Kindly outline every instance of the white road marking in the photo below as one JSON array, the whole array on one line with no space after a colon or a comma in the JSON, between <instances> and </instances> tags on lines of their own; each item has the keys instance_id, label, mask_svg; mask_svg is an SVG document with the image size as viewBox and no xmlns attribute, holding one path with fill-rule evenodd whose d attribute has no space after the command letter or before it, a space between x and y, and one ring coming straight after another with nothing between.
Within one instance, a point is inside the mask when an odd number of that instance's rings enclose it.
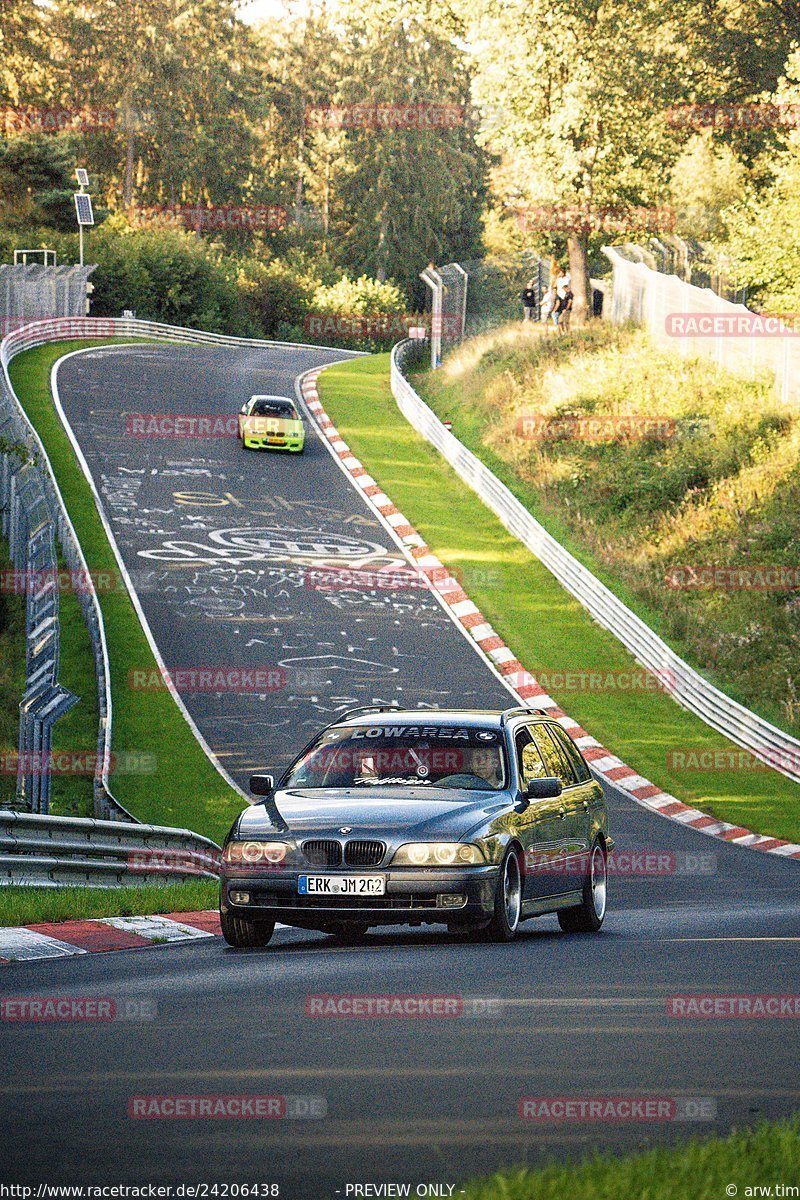
<instances>
[{"instance_id":1,"label":"white road marking","mask_svg":"<svg viewBox=\"0 0 800 1200\"><path fill-rule=\"evenodd\" d=\"M0 928L0 958L22 961L46 958L66 957L86 953L83 949L24 927Z\"/></svg>"}]
</instances>

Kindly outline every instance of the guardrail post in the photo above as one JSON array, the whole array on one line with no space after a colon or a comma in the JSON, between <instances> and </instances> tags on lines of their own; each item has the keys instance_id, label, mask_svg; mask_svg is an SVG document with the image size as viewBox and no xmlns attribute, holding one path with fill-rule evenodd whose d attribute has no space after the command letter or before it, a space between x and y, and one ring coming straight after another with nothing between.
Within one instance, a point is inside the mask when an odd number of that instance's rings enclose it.
<instances>
[{"instance_id":1,"label":"guardrail post","mask_svg":"<svg viewBox=\"0 0 800 1200\"><path fill-rule=\"evenodd\" d=\"M18 771L18 791L20 799L31 812L47 814L50 806L52 770L52 732L55 722L79 701L78 697L58 684L44 683L27 690L20 704L20 745Z\"/></svg>"}]
</instances>

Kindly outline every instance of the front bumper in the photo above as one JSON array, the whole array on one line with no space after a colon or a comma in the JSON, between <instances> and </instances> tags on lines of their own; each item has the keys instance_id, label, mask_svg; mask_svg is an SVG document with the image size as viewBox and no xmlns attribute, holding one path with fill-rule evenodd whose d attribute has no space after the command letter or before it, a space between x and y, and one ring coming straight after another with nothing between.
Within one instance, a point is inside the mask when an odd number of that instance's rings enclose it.
<instances>
[{"instance_id":1,"label":"front bumper","mask_svg":"<svg viewBox=\"0 0 800 1200\"><path fill-rule=\"evenodd\" d=\"M301 452L304 445L304 437L289 437L279 440L269 438L265 435L244 435L243 442L245 448L254 449L287 450L291 452Z\"/></svg>"},{"instance_id":2,"label":"front bumper","mask_svg":"<svg viewBox=\"0 0 800 1200\"><path fill-rule=\"evenodd\" d=\"M421 869L409 868L356 872L386 876L386 890L384 896L306 896L298 893L298 875L319 873L338 874L334 871L317 871L307 868L289 873L251 873L240 871L224 875L221 881L220 904L222 911L253 920L278 920L286 924L317 928L327 923L368 920L370 925L438 923L467 924L489 918L493 914L498 867L489 865L465 869ZM248 903L234 902L231 892L248 894Z\"/></svg>"}]
</instances>

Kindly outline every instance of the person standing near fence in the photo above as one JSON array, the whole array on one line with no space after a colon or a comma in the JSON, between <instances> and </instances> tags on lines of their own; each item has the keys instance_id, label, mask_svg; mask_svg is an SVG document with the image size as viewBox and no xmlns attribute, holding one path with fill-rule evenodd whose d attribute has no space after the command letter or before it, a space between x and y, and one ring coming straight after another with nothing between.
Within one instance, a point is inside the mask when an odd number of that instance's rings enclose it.
<instances>
[{"instance_id":1,"label":"person standing near fence","mask_svg":"<svg viewBox=\"0 0 800 1200\"><path fill-rule=\"evenodd\" d=\"M565 334L569 332L571 315L574 297L571 287L567 286L565 293L559 300L560 307L558 317L558 330L560 334Z\"/></svg>"},{"instance_id":2,"label":"person standing near fence","mask_svg":"<svg viewBox=\"0 0 800 1200\"><path fill-rule=\"evenodd\" d=\"M523 320L528 321L535 320L537 300L535 280L531 279L521 293L521 301L523 308Z\"/></svg>"}]
</instances>

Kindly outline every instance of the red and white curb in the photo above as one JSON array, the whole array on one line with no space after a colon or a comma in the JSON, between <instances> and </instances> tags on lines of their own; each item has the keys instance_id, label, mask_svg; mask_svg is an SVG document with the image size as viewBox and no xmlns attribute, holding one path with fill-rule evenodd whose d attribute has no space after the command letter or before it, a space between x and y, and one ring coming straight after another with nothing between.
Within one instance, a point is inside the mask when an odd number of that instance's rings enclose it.
<instances>
[{"instance_id":1,"label":"red and white curb","mask_svg":"<svg viewBox=\"0 0 800 1200\"><path fill-rule=\"evenodd\" d=\"M639 774L613 754L563 711L523 666L405 516L400 512L344 441L319 400L317 382L321 368L304 375L301 384L301 392L306 405L342 467L376 513L390 528L431 588L437 592L454 619L464 629L522 702L546 711L567 730L581 749L595 772L641 806L671 820L727 842L768 853L800 860L800 845L755 833L743 827L721 821L685 804Z\"/></svg>"},{"instance_id":2,"label":"red and white curb","mask_svg":"<svg viewBox=\"0 0 800 1200\"><path fill-rule=\"evenodd\" d=\"M147 916L113 917L86 920L80 919L15 927L0 928L0 963L60 958L97 952L137 948L159 944L210 938L221 933L218 911L214 910Z\"/></svg>"}]
</instances>

